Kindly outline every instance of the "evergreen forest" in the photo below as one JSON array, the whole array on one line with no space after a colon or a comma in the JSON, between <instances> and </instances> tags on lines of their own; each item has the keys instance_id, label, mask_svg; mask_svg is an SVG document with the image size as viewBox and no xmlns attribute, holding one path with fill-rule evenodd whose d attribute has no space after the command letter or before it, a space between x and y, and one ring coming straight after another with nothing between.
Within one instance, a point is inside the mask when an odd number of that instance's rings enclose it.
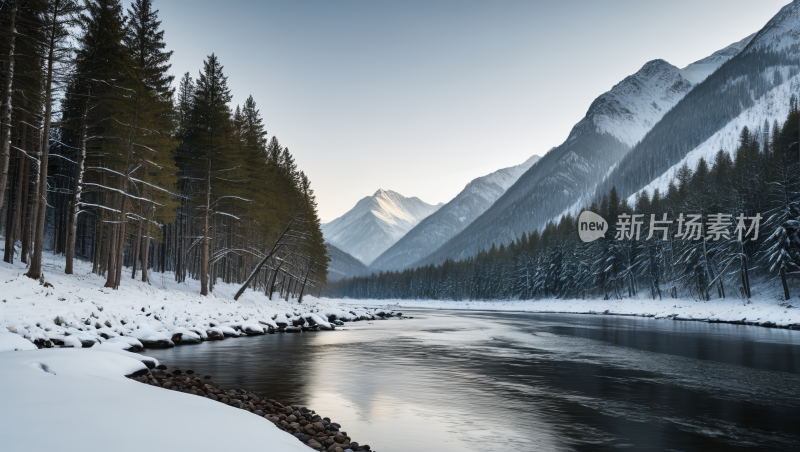
<instances>
[{"instance_id":1,"label":"evergreen forest","mask_svg":"<svg viewBox=\"0 0 800 452\"><path fill-rule=\"evenodd\" d=\"M235 107L221 58L213 53L205 59L196 75L185 73L177 80L170 74L172 53L164 39L164 29L152 0L135 0L128 6L117 0L9 0L0 4L0 81L3 85L0 112L0 225L5 234L4 260L12 264L16 258L27 264L27 276L44 282L42 258L45 251L65 256L65 273L73 274L76 259L89 263L93 272L105 276L105 286L116 290L125 276L148 282L153 272L168 273L178 281L199 280L202 295L212 293L217 282L240 284L274 295L302 297L302 290L318 293L326 278L328 257L320 229L315 196L307 176L298 167L288 147L268 135L255 99L251 96Z\"/></svg>"}]
</instances>

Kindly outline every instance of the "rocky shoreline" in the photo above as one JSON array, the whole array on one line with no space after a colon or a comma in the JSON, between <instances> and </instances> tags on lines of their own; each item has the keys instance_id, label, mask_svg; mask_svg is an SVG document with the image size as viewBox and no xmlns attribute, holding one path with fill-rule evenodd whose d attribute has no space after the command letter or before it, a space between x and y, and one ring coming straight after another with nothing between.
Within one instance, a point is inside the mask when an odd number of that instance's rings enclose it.
<instances>
[{"instance_id":1,"label":"rocky shoreline","mask_svg":"<svg viewBox=\"0 0 800 452\"><path fill-rule=\"evenodd\" d=\"M44 319L7 326L7 330L25 337L39 348L64 347L86 348L98 346L109 351L120 350L130 352L138 352L150 348L169 348L179 345L197 344L206 341L216 341L235 337L282 333L297 333L335 330L349 322L403 318L402 313L374 308L352 309L348 311L339 310L298 312L274 315L270 317L242 316L223 318L207 318L201 321L184 322L185 327L170 319L159 309L147 310L143 308L134 316L121 317L104 315L102 306L98 306L96 311L86 318L67 320L58 315L52 320Z\"/></svg>"},{"instance_id":2,"label":"rocky shoreline","mask_svg":"<svg viewBox=\"0 0 800 452\"><path fill-rule=\"evenodd\" d=\"M361 445L350 438L340 425L306 407L285 404L278 400L268 398L262 395L242 389L225 389L214 383L213 379L209 374L201 377L192 370L169 369L166 365L161 364L151 370L143 370L127 377L145 384L207 398L234 407L251 412L270 421L278 428L294 435L298 440L314 450L332 452L344 452L373 451L368 444Z\"/></svg>"}]
</instances>

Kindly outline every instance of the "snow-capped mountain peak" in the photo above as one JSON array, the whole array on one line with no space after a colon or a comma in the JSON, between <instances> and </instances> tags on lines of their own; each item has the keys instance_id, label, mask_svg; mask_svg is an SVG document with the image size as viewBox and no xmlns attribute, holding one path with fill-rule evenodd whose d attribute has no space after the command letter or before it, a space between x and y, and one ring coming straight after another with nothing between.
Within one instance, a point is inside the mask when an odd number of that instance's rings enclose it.
<instances>
[{"instance_id":1,"label":"snow-capped mountain peak","mask_svg":"<svg viewBox=\"0 0 800 452\"><path fill-rule=\"evenodd\" d=\"M349 211L340 217L321 226L325 238L337 247L368 264L398 240L423 219L440 208L444 204L432 205L428 204L415 197L407 198L391 190L378 189L373 196L363 198Z\"/></svg>"},{"instance_id":2,"label":"snow-capped mountain peak","mask_svg":"<svg viewBox=\"0 0 800 452\"><path fill-rule=\"evenodd\" d=\"M661 59L657 59L648 62L638 71L622 80L609 91L601 95L592 102L585 117L573 128L566 143L575 140L588 129L612 136L628 146L632 146L642 139L657 121L691 90L693 84L682 76L680 69Z\"/></svg>"},{"instance_id":3,"label":"snow-capped mountain peak","mask_svg":"<svg viewBox=\"0 0 800 452\"><path fill-rule=\"evenodd\" d=\"M756 48L769 49L775 51L780 51L785 50L796 55L800 52L800 1L796 0L785 6L754 36L745 49L746 53Z\"/></svg>"},{"instance_id":4,"label":"snow-capped mountain peak","mask_svg":"<svg viewBox=\"0 0 800 452\"><path fill-rule=\"evenodd\" d=\"M439 210L422 221L376 259L372 263L370 268L375 271L386 270L398 270L407 268L439 247L466 227L479 216L526 172L539 160L540 156L534 155L521 164L511 167L501 169L487 175L475 179L468 183L463 190Z\"/></svg>"}]
</instances>

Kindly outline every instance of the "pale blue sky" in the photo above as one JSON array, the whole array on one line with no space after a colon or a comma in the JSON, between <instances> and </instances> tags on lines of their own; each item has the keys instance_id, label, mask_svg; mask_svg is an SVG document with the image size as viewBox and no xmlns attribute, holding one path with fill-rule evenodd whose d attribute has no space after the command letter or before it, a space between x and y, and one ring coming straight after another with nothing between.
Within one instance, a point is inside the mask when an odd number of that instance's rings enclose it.
<instances>
[{"instance_id":1,"label":"pale blue sky","mask_svg":"<svg viewBox=\"0 0 800 452\"><path fill-rule=\"evenodd\" d=\"M308 174L318 197L321 218L328 221L348 211L358 200L382 187L432 203L447 202L470 180L503 167L515 165L562 142L594 98L652 59L661 58L681 68L760 29L788 0L676 0L450 1L264 1L156 0L168 47L176 52L172 61L176 78L188 70L195 78L204 58L214 51L224 66L236 104L253 94L270 133L290 148L301 168Z\"/></svg>"}]
</instances>

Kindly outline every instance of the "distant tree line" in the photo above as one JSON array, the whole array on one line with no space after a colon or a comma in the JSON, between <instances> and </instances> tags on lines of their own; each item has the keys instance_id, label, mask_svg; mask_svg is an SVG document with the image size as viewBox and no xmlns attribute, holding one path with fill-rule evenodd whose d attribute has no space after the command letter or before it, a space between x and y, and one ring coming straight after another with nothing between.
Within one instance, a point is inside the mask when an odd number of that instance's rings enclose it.
<instances>
[{"instance_id":1,"label":"distant tree line","mask_svg":"<svg viewBox=\"0 0 800 452\"><path fill-rule=\"evenodd\" d=\"M173 272L176 280L199 279L202 295L211 292L216 282L243 283L273 246L289 220L296 218L290 235L251 280L251 287L288 297L303 285L318 286L325 281L328 258L322 238L315 197L305 173L298 169L291 152L274 137L269 138L253 96L234 108L223 67L215 54L208 56L196 79L185 73L175 88L161 22L151 0L135 0L126 11L118 0L11 0L0 3L0 81L2 88L0 135L0 225L5 233L5 262L13 262L16 255L29 266L27 276L41 280L43 249L66 256L66 273L73 274L75 258L91 261L93 271L106 277L106 287L118 289L126 266L131 277L148 281L150 271Z\"/></svg>"},{"instance_id":2,"label":"distant tree line","mask_svg":"<svg viewBox=\"0 0 800 452\"><path fill-rule=\"evenodd\" d=\"M352 298L477 300L484 299L597 298L616 299L643 295L655 299L683 297L706 300L715 297L751 297L756 283L772 289L776 283L783 298L789 300L800 274L800 118L797 99L792 96L790 111L784 123L775 122L741 129L738 147L731 153L719 149L711 162L701 158L694 169L683 164L666 191L639 192L633 205L621 198L615 186L587 207L607 220L610 227L603 238L587 243L580 241L576 217L567 215L508 244L494 245L471 258L396 272L385 272L344 280L332 288L333 295ZM652 219L663 222L666 213L668 223L651 223ZM630 227L636 219L641 225L637 228Z\"/></svg>"}]
</instances>

